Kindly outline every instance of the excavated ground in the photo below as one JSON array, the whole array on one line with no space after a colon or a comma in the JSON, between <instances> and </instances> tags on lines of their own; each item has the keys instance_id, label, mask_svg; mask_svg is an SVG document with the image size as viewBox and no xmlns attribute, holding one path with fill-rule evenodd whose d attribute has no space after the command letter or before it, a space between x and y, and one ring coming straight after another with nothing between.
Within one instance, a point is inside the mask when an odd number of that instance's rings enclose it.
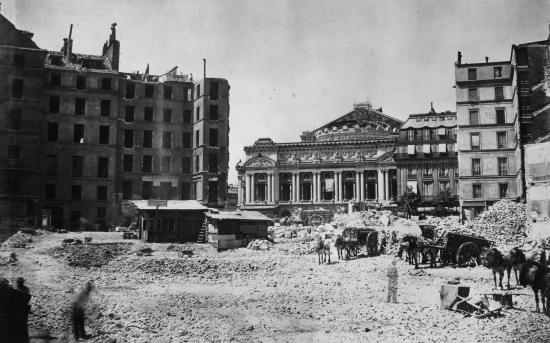
<instances>
[{"instance_id":1,"label":"excavated ground","mask_svg":"<svg viewBox=\"0 0 550 343\"><path fill-rule=\"evenodd\" d=\"M0 266L1 275L13 281L17 276L24 276L33 296L30 322L32 342L71 342L70 302L86 280L92 280L96 286L87 314L87 326L92 342L400 342L550 342L550 318L534 311L534 298L530 289L518 290L527 295L515 297L516 309L503 311L503 317L478 319L440 308L439 289L443 283L458 278L479 293L492 290L492 272L485 268L443 268L418 270L402 261L397 262L399 277L398 304L387 304L387 271L393 258L389 256L367 257L345 261L337 259L336 251L332 253L332 264L318 265L317 255L302 255L303 248L292 249L286 243L266 251L242 249L219 253L207 245L193 245L143 244L137 241L123 240L120 233L71 233L43 235L34 239L28 248L13 248L19 259L17 263ZM93 237L92 246L59 248L63 238ZM184 248L195 249L196 254L189 259L178 257L177 251ZM136 256L135 251L145 247L153 248L152 256Z\"/></svg>"}]
</instances>

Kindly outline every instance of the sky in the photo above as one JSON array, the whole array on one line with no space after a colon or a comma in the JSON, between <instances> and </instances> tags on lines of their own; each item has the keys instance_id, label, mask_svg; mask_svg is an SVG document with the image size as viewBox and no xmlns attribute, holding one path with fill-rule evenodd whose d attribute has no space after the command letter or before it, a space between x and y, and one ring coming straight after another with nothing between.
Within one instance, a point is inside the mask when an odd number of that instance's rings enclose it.
<instances>
[{"instance_id":1,"label":"sky","mask_svg":"<svg viewBox=\"0 0 550 343\"><path fill-rule=\"evenodd\" d=\"M454 63L460 50L463 64L484 62L486 56L492 61L509 61L511 45L546 39L549 34L550 2L537 0L523 1L425 1L317 0L271 1L147 0L100 0L86 1L2 0L1 13L20 29L31 31L38 46L50 50L59 50L73 23L73 52L101 55L103 43L109 38L111 23L117 23L117 39L121 42L120 71L144 71L149 62L151 74L162 74L176 66L185 74L192 73L196 80L202 78L204 57L207 61L207 77L226 78L230 85L230 140L229 183L237 183L237 174L234 167L239 160L245 161L244 146L252 145L258 138L268 137L277 142L297 142L302 132L315 129L351 111L354 103L370 100L375 108L382 107L384 113L403 121L411 114L429 112L431 101L436 111L456 110L454 86Z\"/></svg>"}]
</instances>

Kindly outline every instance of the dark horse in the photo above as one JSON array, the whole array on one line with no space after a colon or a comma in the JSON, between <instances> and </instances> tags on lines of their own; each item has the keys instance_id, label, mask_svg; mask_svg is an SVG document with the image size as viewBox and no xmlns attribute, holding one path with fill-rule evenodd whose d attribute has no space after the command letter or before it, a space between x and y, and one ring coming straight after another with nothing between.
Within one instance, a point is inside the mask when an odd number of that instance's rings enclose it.
<instances>
[{"instance_id":1,"label":"dark horse","mask_svg":"<svg viewBox=\"0 0 550 343\"><path fill-rule=\"evenodd\" d=\"M547 265L534 261L528 260L522 267L519 278L521 285L525 287L530 285L534 291L536 304L536 312L540 312L539 303L538 292L541 291L541 300L544 312L548 313L550 310L550 269Z\"/></svg>"},{"instance_id":2,"label":"dark horse","mask_svg":"<svg viewBox=\"0 0 550 343\"><path fill-rule=\"evenodd\" d=\"M343 259L343 251L345 247L344 241L342 237L339 235L337 235L336 239L334 244L337 250L338 255L338 259Z\"/></svg>"},{"instance_id":3,"label":"dark horse","mask_svg":"<svg viewBox=\"0 0 550 343\"><path fill-rule=\"evenodd\" d=\"M495 289L497 288L496 277L496 273L498 272L500 276L500 280L499 285L501 289L503 289L502 280L504 276L504 271L507 270L508 282L507 287L510 288L510 276L512 265L510 260L510 256L506 256L501 253L498 249L494 248L489 249L483 248L480 256L482 264L487 267L492 269L494 277Z\"/></svg>"},{"instance_id":4,"label":"dark horse","mask_svg":"<svg viewBox=\"0 0 550 343\"><path fill-rule=\"evenodd\" d=\"M430 268L436 267L436 263L437 249L433 247L428 246L418 245L418 237L408 235L402 238L399 243L399 249L398 254L399 258L402 258L403 251L407 252L412 260L414 260L415 265L415 269L418 269L418 253L423 254L428 253L430 256Z\"/></svg>"},{"instance_id":5,"label":"dark horse","mask_svg":"<svg viewBox=\"0 0 550 343\"><path fill-rule=\"evenodd\" d=\"M516 247L510 251L510 262L514 271L517 285L521 285L518 277L518 272L520 272L523 266L527 261L525 254L522 250Z\"/></svg>"}]
</instances>

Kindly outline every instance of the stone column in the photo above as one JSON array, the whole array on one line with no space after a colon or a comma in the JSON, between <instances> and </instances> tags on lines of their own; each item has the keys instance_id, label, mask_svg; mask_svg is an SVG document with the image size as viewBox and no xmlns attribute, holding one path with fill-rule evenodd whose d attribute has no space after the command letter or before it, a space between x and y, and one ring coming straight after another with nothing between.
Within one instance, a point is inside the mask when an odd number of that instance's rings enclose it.
<instances>
[{"instance_id":1,"label":"stone column","mask_svg":"<svg viewBox=\"0 0 550 343\"><path fill-rule=\"evenodd\" d=\"M296 201L295 193L296 189L296 183L295 176L294 172L292 172L291 177L292 182L291 185L291 201L294 202Z\"/></svg>"},{"instance_id":2,"label":"stone column","mask_svg":"<svg viewBox=\"0 0 550 343\"><path fill-rule=\"evenodd\" d=\"M354 199L355 197L356 201L360 201L361 199L361 190L360 171L356 171L356 179L355 190L355 194Z\"/></svg>"},{"instance_id":3,"label":"stone column","mask_svg":"<svg viewBox=\"0 0 550 343\"><path fill-rule=\"evenodd\" d=\"M390 196L389 195L389 179L390 173L389 175L389 170L388 170L384 172L385 176L385 200L388 201L389 201Z\"/></svg>"},{"instance_id":4,"label":"stone column","mask_svg":"<svg viewBox=\"0 0 550 343\"><path fill-rule=\"evenodd\" d=\"M317 174L317 181L318 181L316 186L317 188L317 201L320 202L322 201L321 186L321 180L322 180L321 176L321 172L319 171Z\"/></svg>"},{"instance_id":5,"label":"stone column","mask_svg":"<svg viewBox=\"0 0 550 343\"><path fill-rule=\"evenodd\" d=\"M296 201L299 202L300 202L301 198L300 191L300 174L301 173L297 172L296 177Z\"/></svg>"},{"instance_id":6,"label":"stone column","mask_svg":"<svg viewBox=\"0 0 550 343\"><path fill-rule=\"evenodd\" d=\"M267 176L267 188L266 201L269 203L271 203L272 199L271 201L272 182L272 175L268 173Z\"/></svg>"},{"instance_id":7,"label":"stone column","mask_svg":"<svg viewBox=\"0 0 550 343\"><path fill-rule=\"evenodd\" d=\"M361 172L360 170L360 200L363 201L365 200L365 185L364 176L365 174L363 169Z\"/></svg>"},{"instance_id":8,"label":"stone column","mask_svg":"<svg viewBox=\"0 0 550 343\"><path fill-rule=\"evenodd\" d=\"M342 178L343 174L342 171L339 171L338 174L339 175L338 180L338 190L339 202L342 202L343 200L343 185Z\"/></svg>"},{"instance_id":9,"label":"stone column","mask_svg":"<svg viewBox=\"0 0 550 343\"><path fill-rule=\"evenodd\" d=\"M317 174L314 170L312 173L312 201L315 202L317 201Z\"/></svg>"},{"instance_id":10,"label":"stone column","mask_svg":"<svg viewBox=\"0 0 550 343\"><path fill-rule=\"evenodd\" d=\"M255 200L255 174L253 173L251 173L251 182L250 180L251 187L250 194L251 194L250 198L250 202L253 203Z\"/></svg>"},{"instance_id":11,"label":"stone column","mask_svg":"<svg viewBox=\"0 0 550 343\"><path fill-rule=\"evenodd\" d=\"M246 194L246 200L245 198L246 203L250 203L251 196L250 187L251 184L250 179L250 173L246 173L245 176L246 177L245 181L245 185L246 189L245 188Z\"/></svg>"},{"instance_id":12,"label":"stone column","mask_svg":"<svg viewBox=\"0 0 550 343\"><path fill-rule=\"evenodd\" d=\"M384 190L384 174L382 170L380 169L378 169L378 183L377 181L378 187L378 200L379 202L384 200L385 199Z\"/></svg>"},{"instance_id":13,"label":"stone column","mask_svg":"<svg viewBox=\"0 0 550 343\"><path fill-rule=\"evenodd\" d=\"M334 197L333 197L335 202L339 202L338 196L339 192L338 185L338 172L334 172Z\"/></svg>"},{"instance_id":14,"label":"stone column","mask_svg":"<svg viewBox=\"0 0 550 343\"><path fill-rule=\"evenodd\" d=\"M243 200L242 187L242 180L241 176L238 176L238 205L242 204Z\"/></svg>"}]
</instances>

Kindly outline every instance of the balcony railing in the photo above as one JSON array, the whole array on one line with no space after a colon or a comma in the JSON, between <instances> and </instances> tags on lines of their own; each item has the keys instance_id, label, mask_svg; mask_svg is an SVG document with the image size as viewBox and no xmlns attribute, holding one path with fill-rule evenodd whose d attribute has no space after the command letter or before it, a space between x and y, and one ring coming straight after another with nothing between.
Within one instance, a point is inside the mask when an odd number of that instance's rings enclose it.
<instances>
[{"instance_id":1,"label":"balcony railing","mask_svg":"<svg viewBox=\"0 0 550 343\"><path fill-rule=\"evenodd\" d=\"M453 135L439 135L427 137L422 136L420 137L401 137L400 140L403 141L415 142L428 141L433 141L452 140L456 140L456 135L452 134Z\"/></svg>"},{"instance_id":2,"label":"balcony railing","mask_svg":"<svg viewBox=\"0 0 550 343\"><path fill-rule=\"evenodd\" d=\"M434 201L436 197L435 195L423 195L421 196L420 196L422 204L423 203L429 203ZM458 197L457 195L452 195L450 198L451 203L452 202L454 202L458 201ZM397 196L396 199L397 202L400 203L402 202L403 198L402 196Z\"/></svg>"}]
</instances>

